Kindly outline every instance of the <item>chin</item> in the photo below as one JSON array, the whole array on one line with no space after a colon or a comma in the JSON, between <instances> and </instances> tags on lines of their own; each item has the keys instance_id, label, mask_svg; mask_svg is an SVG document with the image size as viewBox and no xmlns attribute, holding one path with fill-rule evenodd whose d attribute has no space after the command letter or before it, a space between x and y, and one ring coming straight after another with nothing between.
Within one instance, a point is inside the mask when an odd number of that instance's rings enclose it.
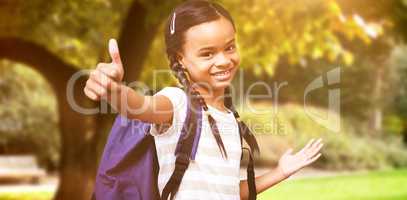
<instances>
[{"instance_id":1,"label":"chin","mask_svg":"<svg viewBox=\"0 0 407 200\"><path fill-rule=\"evenodd\" d=\"M225 89L230 86L231 86L231 79L230 81L218 82L216 80L216 82L212 84L212 88L215 90L218 90Z\"/></svg>"},{"instance_id":2,"label":"chin","mask_svg":"<svg viewBox=\"0 0 407 200\"><path fill-rule=\"evenodd\" d=\"M211 85L213 89L217 90L224 89L230 86L235 74L236 70L236 68L234 68L233 70L232 68L230 75L225 77L217 77L211 76L212 80L211 81Z\"/></svg>"}]
</instances>

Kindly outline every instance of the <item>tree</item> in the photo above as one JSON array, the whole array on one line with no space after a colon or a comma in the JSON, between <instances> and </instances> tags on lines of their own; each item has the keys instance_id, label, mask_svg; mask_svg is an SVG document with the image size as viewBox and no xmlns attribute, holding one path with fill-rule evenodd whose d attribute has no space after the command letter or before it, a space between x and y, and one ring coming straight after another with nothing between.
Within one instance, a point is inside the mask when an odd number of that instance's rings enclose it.
<instances>
[{"instance_id":1,"label":"tree","mask_svg":"<svg viewBox=\"0 0 407 200\"><path fill-rule=\"evenodd\" d=\"M176 1L106 1L90 2L85 4L81 1L70 1L66 2L54 1L47 2L41 1L20 2L8 1L0 8L6 10L5 19L12 19L3 21L1 27L7 27L12 31L0 33L0 58L4 58L31 66L41 73L51 84L58 100L58 106L62 143L60 171L60 186L54 199L89 199L93 186L98 157L97 147L103 145L101 134L106 131L105 127L110 127L112 115L101 115L87 116L76 112L69 106L66 91L68 81L77 71L85 66L92 67L99 61L104 60L106 48L103 40L117 33L119 37L119 44L127 76L127 81L136 79L140 73L144 58L158 25L168 13L170 6ZM82 91L85 79L81 78L74 87L74 99L81 105L85 107L96 106L95 102L90 102L84 95ZM112 24L121 24L121 29L114 31ZM48 12L40 12L40 18L36 11L45 8ZM98 34L97 29L101 29L102 35ZM124 16L119 11L126 11ZM96 13L96 17L88 17ZM99 12L93 11L99 8Z\"/></svg>"},{"instance_id":2,"label":"tree","mask_svg":"<svg viewBox=\"0 0 407 200\"><path fill-rule=\"evenodd\" d=\"M57 107L57 103L55 98L49 98L53 96L51 87L43 77L38 73L20 64L8 62L4 59L0 64L0 106L0 133L0 154L26 154L28 153L36 155L40 165L51 171L55 171L58 167L60 144L60 136L57 125L58 119L56 111ZM8 65L14 65L11 69Z\"/></svg>"},{"instance_id":3,"label":"tree","mask_svg":"<svg viewBox=\"0 0 407 200\"><path fill-rule=\"evenodd\" d=\"M394 65L395 65L397 75L397 82L398 84L396 96L394 103L394 105L395 113L398 115L402 122L402 128L401 133L403 136L403 142L407 147L407 60L405 55L407 52L407 48L405 47L399 47L395 53Z\"/></svg>"},{"instance_id":4,"label":"tree","mask_svg":"<svg viewBox=\"0 0 407 200\"><path fill-rule=\"evenodd\" d=\"M405 55L401 55L399 59L398 64L397 72L396 72L399 76L399 88L395 103L396 113L399 115L403 122L403 128L402 132L404 144L407 146L407 84L406 80L407 76L407 68L406 70L407 62L405 59ZM396 25L396 32L399 37L398 38L405 42L407 41L407 27L404 25L407 24L407 2L402 0L397 0L395 4L393 15L392 15ZM404 54L405 54L406 50L403 50Z\"/></svg>"},{"instance_id":5,"label":"tree","mask_svg":"<svg viewBox=\"0 0 407 200\"><path fill-rule=\"evenodd\" d=\"M288 64L306 66L308 60L326 60L333 63L339 61L348 66L352 64L354 60L352 52L343 45L343 39L350 41L361 39L365 45L371 43L374 38L382 34L382 27L378 24L361 24L362 17L348 14L340 7L337 1L314 0L310 1L305 0L285 2L287 1L277 1L259 0L254 2L243 0L220 0L219 2L229 10L234 18L237 29L237 38L240 51L243 69L252 72L260 77L262 76L271 77L279 61L286 59ZM146 62L150 68L143 72L142 77L146 80L150 80L146 77L151 77L153 69L167 69L168 67L164 55L163 36L156 39ZM160 77L166 82L172 81L167 77ZM164 27L160 27L161 34ZM157 85L162 85L161 82Z\"/></svg>"},{"instance_id":6,"label":"tree","mask_svg":"<svg viewBox=\"0 0 407 200\"><path fill-rule=\"evenodd\" d=\"M114 35L118 36L119 44L123 60L127 82L137 79L147 64L165 63L165 56L159 52L161 59L157 59L158 51L162 52L163 46L162 37L155 37L157 32L162 33L162 23L173 5L180 1L148 0L132 0L66 1L42 1L38 0L26 1L9 1L0 2L0 57L26 64L38 70L51 83L58 100L58 108L62 140L61 167L60 171L61 183L55 199L88 199L93 183L96 167L99 146L103 146L105 138L101 137L111 125L113 115L102 115L86 116L72 110L67 101L66 88L69 78L80 69L92 68L98 61L104 61L107 57L106 45L107 39ZM242 65L247 69L259 74L266 72L269 76L273 75L277 63L287 57L288 64L307 65L307 60L323 59L334 62L339 60L349 65L355 60L350 51L342 42L358 39L368 44L383 31L380 24L369 24L362 17L344 12L345 5L341 6L340 1L328 0L298 1L290 2L259 0L254 2L243 0L238 1L224 0L222 3L231 11L237 22L239 43L242 50ZM82 90L84 78L75 85L75 98L82 106L93 107L98 105L84 97ZM140 76L145 80L151 76L144 74Z\"/></svg>"}]
</instances>

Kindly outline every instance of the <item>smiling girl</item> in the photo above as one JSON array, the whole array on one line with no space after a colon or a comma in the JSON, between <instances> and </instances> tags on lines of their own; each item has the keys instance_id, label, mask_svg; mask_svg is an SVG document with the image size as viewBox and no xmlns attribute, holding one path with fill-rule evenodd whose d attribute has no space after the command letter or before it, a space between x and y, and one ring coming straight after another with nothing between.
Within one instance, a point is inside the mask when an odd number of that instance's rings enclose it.
<instances>
[{"instance_id":1,"label":"smiling girl","mask_svg":"<svg viewBox=\"0 0 407 200\"><path fill-rule=\"evenodd\" d=\"M229 13L219 4L201 0L185 2L177 6L169 17L165 29L165 36L166 50L171 69L183 88L173 87L166 87L153 96L145 96L122 84L123 68L116 41L112 39L109 43L109 51L112 58L112 63L99 63L96 69L92 71L89 79L84 90L86 95L93 100L105 99L117 110L128 118L155 124L149 133L154 136L160 169L158 177L158 185L160 193L165 192L165 186L174 170L176 158L174 153L186 115L188 102L198 106L205 114L202 120L202 130L196 156L187 169L177 190L175 199L249 199L249 193L248 180L240 180L240 164L242 152L240 134L251 134L243 123L239 120L239 116L233 106L229 88L240 63L240 58L236 45L236 28L233 20ZM317 140L312 139L305 147L295 154L289 149L279 159L278 166L261 176L255 178L255 191L259 193L284 180L302 168L316 161L320 156L320 151L323 145L321 139ZM249 142L251 147L257 147L254 137Z\"/></svg>"}]
</instances>

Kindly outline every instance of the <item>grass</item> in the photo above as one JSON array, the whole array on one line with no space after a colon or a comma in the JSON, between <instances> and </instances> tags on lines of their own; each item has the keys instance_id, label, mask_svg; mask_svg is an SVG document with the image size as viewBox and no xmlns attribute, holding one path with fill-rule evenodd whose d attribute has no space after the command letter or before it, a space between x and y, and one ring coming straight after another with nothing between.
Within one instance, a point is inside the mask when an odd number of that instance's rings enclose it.
<instances>
[{"instance_id":1,"label":"grass","mask_svg":"<svg viewBox=\"0 0 407 200\"><path fill-rule=\"evenodd\" d=\"M266 191L259 195L259 200L267 200L271 199L276 200L295 200L299 199L304 200L407 200L407 169L402 170L398 170L378 171L363 173L355 175L347 175L332 177L316 178L312 178L292 180L288 180Z\"/></svg>"},{"instance_id":2,"label":"grass","mask_svg":"<svg viewBox=\"0 0 407 200\"><path fill-rule=\"evenodd\" d=\"M398 170L376 171L363 173L359 173L354 175L346 175L332 177L316 178L309 178L285 181L259 195L259 200L299 200L297 199L306 200L407 200L407 169L402 170ZM53 194L50 192L43 192L24 193L0 193L0 200L47 200L51 199Z\"/></svg>"},{"instance_id":3,"label":"grass","mask_svg":"<svg viewBox=\"0 0 407 200\"><path fill-rule=\"evenodd\" d=\"M30 192L12 193L0 193L0 200L48 200L52 199L53 195L53 192L40 191L38 192Z\"/></svg>"}]
</instances>

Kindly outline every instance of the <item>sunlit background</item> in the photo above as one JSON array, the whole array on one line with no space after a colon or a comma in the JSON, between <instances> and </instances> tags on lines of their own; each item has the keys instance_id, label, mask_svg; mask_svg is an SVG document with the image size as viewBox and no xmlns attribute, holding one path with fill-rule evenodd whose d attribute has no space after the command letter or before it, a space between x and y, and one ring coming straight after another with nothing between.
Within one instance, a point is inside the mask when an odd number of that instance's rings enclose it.
<instances>
[{"instance_id":1,"label":"sunlit background","mask_svg":"<svg viewBox=\"0 0 407 200\"><path fill-rule=\"evenodd\" d=\"M323 156L314 164L289 179L259 195L262 200L302 199L325 200L403 200L407 198L407 0L224 0L219 2L230 11L236 23L238 46L242 61L239 75L234 83L237 89L235 102L243 117L255 133L261 146L261 153L256 162L258 175L274 168L280 155L291 146L297 150L311 138L323 137L324 141ZM181 1L171 0L29 0L0 0L0 199L50 199L83 200L88 199L92 191L98 161L115 114L83 115L72 110L68 103L66 94L67 82L77 70L94 68L97 63L109 61L107 42L109 38L117 38L124 65L126 82L137 81L144 82L154 91L177 82L168 73L155 76L154 71L168 69L163 38L163 25L172 8ZM74 97L79 106L90 108L101 106L86 98L83 93L84 79L79 79L74 88ZM267 94L266 85L272 87L284 83L277 97L243 100L247 91L253 94ZM319 122L317 118L323 121L329 114L341 125L336 129ZM306 93L306 87L320 77L324 85ZM327 76L333 70L338 70L338 82L331 86ZM329 100L329 93L334 90L339 91L339 99ZM337 104L339 110L330 110L332 101ZM262 110L260 115L247 107ZM254 82L262 84L250 87Z\"/></svg>"}]
</instances>

